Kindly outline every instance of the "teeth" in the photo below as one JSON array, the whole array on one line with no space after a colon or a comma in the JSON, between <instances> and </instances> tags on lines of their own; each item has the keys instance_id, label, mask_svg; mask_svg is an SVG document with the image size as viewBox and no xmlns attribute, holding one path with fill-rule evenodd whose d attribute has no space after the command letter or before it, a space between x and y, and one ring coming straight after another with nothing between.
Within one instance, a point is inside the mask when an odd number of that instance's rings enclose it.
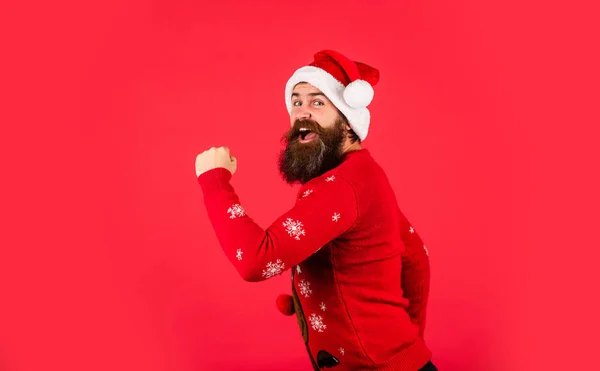
<instances>
[{"instance_id":1,"label":"teeth","mask_svg":"<svg viewBox=\"0 0 600 371\"><path fill-rule=\"evenodd\" d=\"M308 131L308 129L306 128L300 128L299 131Z\"/></svg>"}]
</instances>

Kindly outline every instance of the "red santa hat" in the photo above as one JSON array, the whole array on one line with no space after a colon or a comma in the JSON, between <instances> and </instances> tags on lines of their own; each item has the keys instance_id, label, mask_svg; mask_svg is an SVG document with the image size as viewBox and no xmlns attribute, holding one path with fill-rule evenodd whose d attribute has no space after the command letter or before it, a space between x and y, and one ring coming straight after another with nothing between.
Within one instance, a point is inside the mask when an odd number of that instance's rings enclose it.
<instances>
[{"instance_id":1,"label":"red santa hat","mask_svg":"<svg viewBox=\"0 0 600 371\"><path fill-rule=\"evenodd\" d=\"M286 84L285 93L286 105L289 113L291 113L292 105L292 92L296 85L303 82L311 84L321 91L347 118L349 125L362 141L367 137L370 121L370 112L368 107L374 96L373 86L379 81L379 70L360 62L353 61L338 52L330 50L324 50L316 53L313 62L296 70Z\"/></svg>"}]
</instances>

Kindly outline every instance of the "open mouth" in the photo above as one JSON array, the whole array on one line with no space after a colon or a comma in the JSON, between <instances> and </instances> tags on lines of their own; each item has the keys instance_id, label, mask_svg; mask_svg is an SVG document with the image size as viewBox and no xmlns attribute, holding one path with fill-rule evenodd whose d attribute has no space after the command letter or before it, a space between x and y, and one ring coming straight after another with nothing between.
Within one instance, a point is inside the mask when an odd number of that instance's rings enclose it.
<instances>
[{"instance_id":1,"label":"open mouth","mask_svg":"<svg viewBox=\"0 0 600 371\"><path fill-rule=\"evenodd\" d=\"M317 134L306 128L301 128L300 131L300 142L303 143L307 143L312 141L317 138Z\"/></svg>"}]
</instances>

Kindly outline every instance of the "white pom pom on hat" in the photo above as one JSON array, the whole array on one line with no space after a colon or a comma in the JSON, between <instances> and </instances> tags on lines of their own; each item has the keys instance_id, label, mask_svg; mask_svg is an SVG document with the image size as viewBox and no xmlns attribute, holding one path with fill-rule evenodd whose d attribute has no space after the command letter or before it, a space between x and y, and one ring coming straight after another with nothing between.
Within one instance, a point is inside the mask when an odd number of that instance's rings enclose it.
<instances>
[{"instance_id":1,"label":"white pom pom on hat","mask_svg":"<svg viewBox=\"0 0 600 371\"><path fill-rule=\"evenodd\" d=\"M373 86L379 82L379 70L360 62L354 62L336 51L324 50L316 53L312 63L295 71L286 84L285 95L287 110L291 113L291 101L293 88L299 83L303 82L311 84L321 91L346 117L349 125L362 141L366 138L370 123L370 113L367 107L372 102L374 95Z\"/></svg>"},{"instance_id":2,"label":"white pom pom on hat","mask_svg":"<svg viewBox=\"0 0 600 371\"><path fill-rule=\"evenodd\" d=\"M363 80L355 80L345 87L343 94L344 99L349 106L353 108L366 108L371 102L374 96L374 90L372 86L367 81Z\"/></svg>"}]
</instances>

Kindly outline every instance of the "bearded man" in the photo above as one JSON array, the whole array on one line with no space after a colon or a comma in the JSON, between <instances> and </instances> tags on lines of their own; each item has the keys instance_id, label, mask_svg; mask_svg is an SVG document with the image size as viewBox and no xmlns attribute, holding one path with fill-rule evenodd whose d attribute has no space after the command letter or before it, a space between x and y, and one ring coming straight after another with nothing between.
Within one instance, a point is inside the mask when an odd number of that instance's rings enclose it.
<instances>
[{"instance_id":1,"label":"bearded man","mask_svg":"<svg viewBox=\"0 0 600 371\"><path fill-rule=\"evenodd\" d=\"M285 144L278 161L280 173L287 183L300 185L294 206L279 217L265 230L251 219L230 183L238 163L226 147L210 148L196 157L196 175L203 192L206 210L223 251L244 280L251 282L263 281L290 271L292 280L291 294L280 295L276 301L278 309L286 315L296 315L313 369L404 371L437 371L431 360L432 353L425 343L424 334L430 279L428 252L415 229L399 209L394 192L383 170L363 146L370 124L369 105L374 95L373 86L379 81L379 71L369 65L351 60L331 49L315 53L313 62L296 70L285 85L285 97L292 127L282 138Z\"/></svg>"}]
</instances>

